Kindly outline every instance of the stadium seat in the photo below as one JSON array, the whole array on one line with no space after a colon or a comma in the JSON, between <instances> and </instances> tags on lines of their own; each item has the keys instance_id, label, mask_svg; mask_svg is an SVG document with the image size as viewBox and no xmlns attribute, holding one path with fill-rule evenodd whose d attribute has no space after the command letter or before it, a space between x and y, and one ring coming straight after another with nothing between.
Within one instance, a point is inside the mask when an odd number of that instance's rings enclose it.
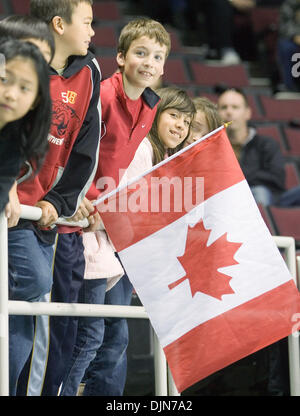
<instances>
[{"instance_id":1,"label":"stadium seat","mask_svg":"<svg viewBox=\"0 0 300 416\"><path fill-rule=\"evenodd\" d=\"M300 129L293 128L289 128L285 127L284 130L285 135L288 147L288 151L290 156L300 157Z\"/></svg>"},{"instance_id":2,"label":"stadium seat","mask_svg":"<svg viewBox=\"0 0 300 416\"><path fill-rule=\"evenodd\" d=\"M285 156L287 155L287 150L285 146L282 138L281 133L277 125L264 125L262 126L256 126L257 133L260 135L269 137L277 141L280 146L282 154Z\"/></svg>"},{"instance_id":3,"label":"stadium seat","mask_svg":"<svg viewBox=\"0 0 300 416\"><path fill-rule=\"evenodd\" d=\"M268 208L272 219L275 225L276 229L278 235L285 236L289 236L294 238L296 242L300 243L300 207L285 208L273 206L269 206Z\"/></svg>"},{"instance_id":4,"label":"stadium seat","mask_svg":"<svg viewBox=\"0 0 300 416\"><path fill-rule=\"evenodd\" d=\"M178 35L174 30L170 30L167 28L165 29L169 32L171 39L171 51L172 53L177 52L181 52L183 49L183 45L182 47L181 41Z\"/></svg>"},{"instance_id":5,"label":"stadium seat","mask_svg":"<svg viewBox=\"0 0 300 416\"><path fill-rule=\"evenodd\" d=\"M28 14L29 12L29 10L30 0L10 0L14 15L15 14Z\"/></svg>"},{"instance_id":6,"label":"stadium seat","mask_svg":"<svg viewBox=\"0 0 300 416\"><path fill-rule=\"evenodd\" d=\"M299 112L300 104L300 100L294 99L278 99L266 96L260 96L260 98L265 114L266 119L273 121L288 121L296 119L300 119L300 110Z\"/></svg>"},{"instance_id":7,"label":"stadium seat","mask_svg":"<svg viewBox=\"0 0 300 416\"><path fill-rule=\"evenodd\" d=\"M272 235L276 235L275 229L271 219L269 215L265 206L261 204L258 204L258 207L261 215L270 232Z\"/></svg>"},{"instance_id":8,"label":"stadium seat","mask_svg":"<svg viewBox=\"0 0 300 416\"><path fill-rule=\"evenodd\" d=\"M165 64L164 72L163 77L163 82L169 84L173 84L186 85L191 83L191 82L187 73L187 69L186 69L184 60L182 59L172 58L168 58Z\"/></svg>"},{"instance_id":9,"label":"stadium seat","mask_svg":"<svg viewBox=\"0 0 300 416\"><path fill-rule=\"evenodd\" d=\"M296 186L299 186L300 184L300 180L298 171L295 163L291 162L289 162L285 164L286 181L285 186L286 184L286 189L290 189Z\"/></svg>"},{"instance_id":10,"label":"stadium seat","mask_svg":"<svg viewBox=\"0 0 300 416\"><path fill-rule=\"evenodd\" d=\"M102 79L104 79L110 77L118 68L118 67L115 56L97 56L97 59L100 66L100 68L102 75Z\"/></svg>"},{"instance_id":11,"label":"stadium seat","mask_svg":"<svg viewBox=\"0 0 300 416\"><path fill-rule=\"evenodd\" d=\"M118 21L122 18L118 4L116 1L94 1L93 7L94 19L100 21ZM16 0L19 1L21 0Z\"/></svg>"},{"instance_id":12,"label":"stadium seat","mask_svg":"<svg viewBox=\"0 0 300 416\"><path fill-rule=\"evenodd\" d=\"M253 31L257 34L262 34L270 30L275 30L278 28L279 20L279 7L256 7L251 10L250 15Z\"/></svg>"},{"instance_id":13,"label":"stadium seat","mask_svg":"<svg viewBox=\"0 0 300 416\"><path fill-rule=\"evenodd\" d=\"M184 88L187 93L190 96L188 97L194 98L199 96L202 94L199 94L197 88L196 88L192 86L188 87L188 86Z\"/></svg>"},{"instance_id":14,"label":"stadium seat","mask_svg":"<svg viewBox=\"0 0 300 416\"><path fill-rule=\"evenodd\" d=\"M110 25L105 25L107 26L94 26L95 35L92 39L92 43L97 47L107 47L116 49L117 43L117 36L115 27Z\"/></svg>"},{"instance_id":15,"label":"stadium seat","mask_svg":"<svg viewBox=\"0 0 300 416\"><path fill-rule=\"evenodd\" d=\"M246 94L249 105L251 109L251 121L261 121L265 120L265 118L263 114L261 112L258 105L256 100L256 96L255 96L251 94Z\"/></svg>"},{"instance_id":16,"label":"stadium seat","mask_svg":"<svg viewBox=\"0 0 300 416\"><path fill-rule=\"evenodd\" d=\"M201 92L200 91L199 96L204 97L205 97L214 103L217 104L218 99L218 95L213 93L205 92Z\"/></svg>"},{"instance_id":17,"label":"stadium seat","mask_svg":"<svg viewBox=\"0 0 300 416\"><path fill-rule=\"evenodd\" d=\"M249 86L249 81L247 71L243 65L219 66L208 65L196 61L190 60L190 65L194 82L198 85L205 86L215 86L218 84L223 84L229 87L238 87L240 88Z\"/></svg>"}]
</instances>

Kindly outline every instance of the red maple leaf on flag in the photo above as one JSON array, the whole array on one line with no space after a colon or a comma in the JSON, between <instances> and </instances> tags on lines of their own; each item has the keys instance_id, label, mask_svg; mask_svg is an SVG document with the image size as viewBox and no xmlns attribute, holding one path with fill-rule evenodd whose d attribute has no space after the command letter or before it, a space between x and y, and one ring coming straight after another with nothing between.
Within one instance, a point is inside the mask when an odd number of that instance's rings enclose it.
<instances>
[{"instance_id":1,"label":"red maple leaf on flag","mask_svg":"<svg viewBox=\"0 0 300 416\"><path fill-rule=\"evenodd\" d=\"M201 292L221 300L223 294L230 294L234 293L229 284L231 277L219 272L217 268L234 265L239 263L233 257L243 243L235 243L227 241L227 233L224 234L215 241L208 247L207 243L211 230L204 229L203 220L193 227L188 226L188 233L185 252L183 256L178 257L180 262L187 273L184 277L168 285L169 289L172 289L187 279L189 280L192 296L197 292Z\"/></svg>"}]
</instances>

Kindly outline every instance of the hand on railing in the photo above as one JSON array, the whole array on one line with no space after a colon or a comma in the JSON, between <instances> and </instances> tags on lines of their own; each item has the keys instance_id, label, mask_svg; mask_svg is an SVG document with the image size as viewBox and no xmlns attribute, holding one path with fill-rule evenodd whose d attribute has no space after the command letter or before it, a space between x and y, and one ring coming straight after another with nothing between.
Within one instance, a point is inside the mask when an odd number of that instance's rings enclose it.
<instances>
[{"instance_id":1,"label":"hand on railing","mask_svg":"<svg viewBox=\"0 0 300 416\"><path fill-rule=\"evenodd\" d=\"M5 215L7 219L7 224L8 228L16 226L19 220L21 213L21 208L17 192L17 183L16 181L10 190L9 195L9 201L6 206L5 209Z\"/></svg>"},{"instance_id":2,"label":"hand on railing","mask_svg":"<svg viewBox=\"0 0 300 416\"><path fill-rule=\"evenodd\" d=\"M104 226L98 211L96 211L96 212L89 216L88 218L89 226L83 230L85 231L83 232L93 232L99 230L103 230L104 228Z\"/></svg>"},{"instance_id":3,"label":"hand on railing","mask_svg":"<svg viewBox=\"0 0 300 416\"><path fill-rule=\"evenodd\" d=\"M92 213L93 213L94 209L94 207L92 203L85 197L81 203L77 211L73 217L70 219L75 222L80 221L86 218L89 218Z\"/></svg>"},{"instance_id":4,"label":"hand on railing","mask_svg":"<svg viewBox=\"0 0 300 416\"><path fill-rule=\"evenodd\" d=\"M49 227L53 225L57 220L58 218L58 214L55 208L51 203L47 201L41 200L36 203L36 207L38 207L42 210L42 214L39 220L38 221L38 225L42 226L43 227Z\"/></svg>"},{"instance_id":5,"label":"hand on railing","mask_svg":"<svg viewBox=\"0 0 300 416\"><path fill-rule=\"evenodd\" d=\"M42 215L42 209L38 207L34 207L21 204L21 218L33 221L39 221ZM83 220L75 222L70 219L62 218L58 218L55 224L58 225L76 226L80 227L85 228L89 226L89 222L86 218Z\"/></svg>"},{"instance_id":6,"label":"hand on railing","mask_svg":"<svg viewBox=\"0 0 300 416\"><path fill-rule=\"evenodd\" d=\"M85 197L83 201L81 203L76 213L71 219L72 222L85 221L86 223L86 227L83 227L85 232L90 232L98 230L101 228L100 225L102 222L100 218L100 216L98 212L95 208L92 202L93 201L90 201Z\"/></svg>"}]
</instances>

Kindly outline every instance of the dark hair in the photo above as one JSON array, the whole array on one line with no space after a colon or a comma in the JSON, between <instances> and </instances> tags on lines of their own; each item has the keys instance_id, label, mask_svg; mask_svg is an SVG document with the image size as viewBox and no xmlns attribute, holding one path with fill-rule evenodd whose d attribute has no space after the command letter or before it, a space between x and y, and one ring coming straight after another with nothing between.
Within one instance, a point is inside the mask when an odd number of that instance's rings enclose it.
<instances>
[{"instance_id":1,"label":"dark hair","mask_svg":"<svg viewBox=\"0 0 300 416\"><path fill-rule=\"evenodd\" d=\"M30 14L42 20L48 24L50 24L55 16L59 16L64 19L67 23L71 23L74 10L77 5L83 2L88 4L93 5L93 0L30 0Z\"/></svg>"},{"instance_id":2,"label":"dark hair","mask_svg":"<svg viewBox=\"0 0 300 416\"><path fill-rule=\"evenodd\" d=\"M218 90L218 93L219 97L225 93L226 92L231 91L235 92L239 94L243 97L245 104L246 107L249 107L249 102L247 97L244 91L241 89L237 87L223 87L223 88Z\"/></svg>"},{"instance_id":3,"label":"dark hair","mask_svg":"<svg viewBox=\"0 0 300 416\"><path fill-rule=\"evenodd\" d=\"M165 155L165 148L159 137L158 132L158 125L161 113L170 108L173 108L181 112L189 114L193 118L196 111L195 107L191 99L188 95L186 91L177 87L170 86L162 88L156 90L156 92L161 98L160 102L158 103L156 115L149 133L147 136L153 148L154 156L154 164L156 164L163 160ZM175 153L183 147L184 141L174 149L169 149L168 154L170 155Z\"/></svg>"},{"instance_id":4,"label":"dark hair","mask_svg":"<svg viewBox=\"0 0 300 416\"><path fill-rule=\"evenodd\" d=\"M18 141L19 147L25 158L34 162L38 170L48 149L48 137L51 121L51 110L52 106L49 89L49 68L39 49L33 44L13 39L11 39L4 42L0 43L0 54L4 55L6 62L19 57L32 62L36 71L39 82L39 87L37 99L37 103L34 108L29 111L22 119L8 123L1 131L1 136L10 138L12 140Z\"/></svg>"},{"instance_id":5,"label":"dark hair","mask_svg":"<svg viewBox=\"0 0 300 416\"><path fill-rule=\"evenodd\" d=\"M53 57L55 52L55 43L53 34L50 30L48 25L43 21L37 18L32 16L22 15L11 15L0 21L0 38L5 37L11 37L17 39L23 40L29 38L37 39L43 41L47 42L51 50L51 61Z\"/></svg>"}]
</instances>

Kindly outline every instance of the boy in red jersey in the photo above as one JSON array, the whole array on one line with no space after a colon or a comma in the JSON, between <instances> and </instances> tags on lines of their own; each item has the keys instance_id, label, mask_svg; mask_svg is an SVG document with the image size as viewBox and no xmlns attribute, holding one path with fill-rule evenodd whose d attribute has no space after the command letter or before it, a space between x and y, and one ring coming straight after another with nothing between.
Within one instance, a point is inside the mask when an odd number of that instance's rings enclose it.
<instances>
[{"instance_id":1,"label":"boy in red jersey","mask_svg":"<svg viewBox=\"0 0 300 416\"><path fill-rule=\"evenodd\" d=\"M140 18L130 22L122 29L119 40L117 58L119 71L101 83L102 122L104 126L104 134L101 140L98 168L93 184L87 195L88 199L92 200L97 199L103 190L97 188L97 181L103 179L102 183L117 186L131 162L138 147L151 128L156 112L159 96L149 87L156 83L162 75L165 62L170 50L170 39L169 35L160 23L150 19ZM105 319L105 324L103 318L79 318L77 338L72 357L68 364L68 369L62 388L61 395L69 396L76 395L78 387L88 367L84 396L122 395L126 379L126 350L128 342L128 334L127 323L125 319ZM88 303L100 303L128 305L131 299L132 287L125 274L110 290L106 292L108 278L85 278L80 294L81 301ZM99 277L101 273L102 262L99 257ZM88 265L88 258L86 258L86 268Z\"/></svg>"},{"instance_id":2,"label":"boy in red jersey","mask_svg":"<svg viewBox=\"0 0 300 416\"><path fill-rule=\"evenodd\" d=\"M49 137L49 151L37 176L17 186L20 203L39 206L43 213L38 226L32 222L21 220L16 228L9 229L9 261L11 266L10 293L11 299L37 301L50 292L52 284L52 273L53 245L57 232L56 228L45 230L39 227L51 227L59 216L72 217L76 211L92 182L98 162L100 131L100 73L96 58L87 50L94 32L91 26L93 17L91 0L31 0L31 14L49 24L55 39L55 54L51 64L51 74L52 122ZM31 351L33 339L34 322L32 317L12 316L10 320L10 394L14 396L20 373ZM70 278L70 272L75 261L77 270L84 270L84 263L81 234L70 228L67 233L59 234L56 252L62 254L66 263L66 279ZM40 385L44 375L44 368L39 368L38 375L34 381L33 392ZM36 338L39 338L39 321L45 317L38 317L36 325ZM39 358L43 359L48 352L38 349ZM32 386L28 386L28 395Z\"/></svg>"}]
</instances>

